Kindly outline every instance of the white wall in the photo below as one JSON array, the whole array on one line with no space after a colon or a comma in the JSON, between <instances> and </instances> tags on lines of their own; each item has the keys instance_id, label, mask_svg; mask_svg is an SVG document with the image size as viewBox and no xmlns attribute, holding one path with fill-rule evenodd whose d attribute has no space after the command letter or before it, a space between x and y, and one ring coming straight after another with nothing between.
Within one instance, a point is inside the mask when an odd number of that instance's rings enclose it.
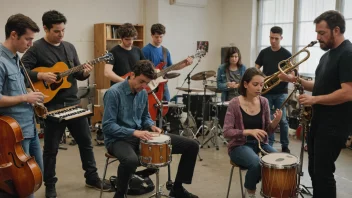
<instances>
[{"instance_id":1,"label":"white wall","mask_svg":"<svg viewBox=\"0 0 352 198\"><path fill-rule=\"evenodd\" d=\"M222 0L223 17L223 35L222 46L228 46L231 44L233 44L239 48L242 56L242 61L247 67L251 67L255 65L256 55L256 37L257 5L257 0Z\"/></svg>"},{"instance_id":2,"label":"white wall","mask_svg":"<svg viewBox=\"0 0 352 198\"><path fill-rule=\"evenodd\" d=\"M143 0L76 0L30 0L10 0L12 1L1 0L0 15L0 43L5 39L5 32L4 27L9 16L17 13L21 13L27 15L35 21L41 29L40 33L36 37L36 39L43 37L44 33L41 18L44 12L54 9L57 10L65 15L68 21L66 26L65 37L64 39L74 44L78 52L81 63L94 58L94 24L97 23L109 22L120 23L128 22L135 23L143 23ZM86 82L79 82L79 85L85 86ZM92 73L91 78L91 83L94 76Z\"/></svg>"},{"instance_id":3,"label":"white wall","mask_svg":"<svg viewBox=\"0 0 352 198\"><path fill-rule=\"evenodd\" d=\"M221 46L228 46L229 43L233 43L239 47L241 51L244 63L248 66L253 66L256 56L255 52L256 18L256 0L208 0L207 6L203 8L181 6L169 4L169 0L103 0L99 1L93 0L34 0L30 1L26 0L14 0L8 1L2 0L2 4L0 8L0 42L4 40L4 26L9 16L18 13L22 13L32 18L41 28L41 32L37 35L36 39L43 37L44 33L42 26L41 18L44 12L53 9L60 11L67 17L68 21L66 28L65 40L71 42L76 46L81 62L94 58L94 48L93 25L96 23L108 22L123 23L125 22L145 24L145 31L146 45L150 40L150 26L155 23L161 23L165 25L167 33L164 38L164 45L170 50L174 64L195 53L197 41L209 41L209 52L191 74L195 74L200 71L211 70L216 71L221 61L220 52ZM180 71L181 75L176 79L169 80L171 95L176 94L175 87L180 86L186 76L191 70L194 64ZM191 87L202 88L202 81L192 81ZM86 82L82 82L78 85L84 86ZM91 83L95 82L91 77Z\"/></svg>"}]
</instances>

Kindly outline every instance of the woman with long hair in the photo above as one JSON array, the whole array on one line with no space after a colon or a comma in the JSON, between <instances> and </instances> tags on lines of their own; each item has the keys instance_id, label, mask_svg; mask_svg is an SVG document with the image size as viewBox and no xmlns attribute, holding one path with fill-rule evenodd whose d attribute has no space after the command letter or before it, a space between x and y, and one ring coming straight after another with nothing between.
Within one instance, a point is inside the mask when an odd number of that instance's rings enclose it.
<instances>
[{"instance_id":1,"label":"woman with long hair","mask_svg":"<svg viewBox=\"0 0 352 198\"><path fill-rule=\"evenodd\" d=\"M270 112L268 102L268 100L260 95L264 84L264 74L259 70L253 67L246 70L240 82L239 88L238 88L240 96L233 98L230 102L226 114L224 124L224 136L229 139L228 152L232 162L247 169L244 186L247 189L248 197L255 198L256 185L260 180L261 174L260 157L257 155L260 151L260 147L267 153L275 152L277 151L268 144L268 134L273 133L280 121L282 116L282 110L276 110L273 121L270 118Z\"/></svg>"},{"instance_id":2,"label":"woman with long hair","mask_svg":"<svg viewBox=\"0 0 352 198\"><path fill-rule=\"evenodd\" d=\"M242 64L240 50L236 47L232 47L228 49L228 50L225 57L225 63L219 66L217 76L217 88L222 91L221 101L229 101L233 98L239 95L238 92L239 83L246 69L245 65Z\"/></svg>"}]
</instances>

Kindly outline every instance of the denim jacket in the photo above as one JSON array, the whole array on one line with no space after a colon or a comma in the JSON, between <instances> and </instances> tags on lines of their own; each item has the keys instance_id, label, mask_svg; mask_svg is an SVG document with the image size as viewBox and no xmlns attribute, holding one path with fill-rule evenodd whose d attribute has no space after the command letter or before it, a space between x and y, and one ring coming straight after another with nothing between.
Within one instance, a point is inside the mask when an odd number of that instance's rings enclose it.
<instances>
[{"instance_id":1,"label":"denim jacket","mask_svg":"<svg viewBox=\"0 0 352 198\"><path fill-rule=\"evenodd\" d=\"M225 64L220 65L218 69L217 76L217 88L222 91L221 100L224 101L226 100L228 93L229 90L227 86L226 68L226 64L228 63L223 63ZM245 65L241 65L243 66L239 68L241 77L243 76L246 69L246 67Z\"/></svg>"},{"instance_id":2,"label":"denim jacket","mask_svg":"<svg viewBox=\"0 0 352 198\"><path fill-rule=\"evenodd\" d=\"M147 129L151 127L154 123L150 116L148 109L148 96L146 90L143 90L135 94L132 92L128 82L128 77L125 81L115 84L107 90L104 96L104 113L102 123L104 138L105 145L108 149L109 145L117 140L125 139L132 136L135 130Z\"/></svg>"},{"instance_id":3,"label":"denim jacket","mask_svg":"<svg viewBox=\"0 0 352 198\"><path fill-rule=\"evenodd\" d=\"M15 96L27 94L24 76L21 71L19 65L19 59L18 55L14 55L9 49L0 44L0 99L4 96ZM0 108L0 115L3 115L11 117L17 121L21 128L24 138L31 138L35 137L36 131L34 116L34 112L31 104L24 102L13 106Z\"/></svg>"}]
</instances>

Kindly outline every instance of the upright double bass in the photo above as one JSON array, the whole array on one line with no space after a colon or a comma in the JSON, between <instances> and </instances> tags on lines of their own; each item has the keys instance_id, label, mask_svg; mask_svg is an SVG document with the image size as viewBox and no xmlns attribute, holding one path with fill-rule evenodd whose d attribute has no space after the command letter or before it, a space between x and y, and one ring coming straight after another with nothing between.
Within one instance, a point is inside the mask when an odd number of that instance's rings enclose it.
<instances>
[{"instance_id":1,"label":"upright double bass","mask_svg":"<svg viewBox=\"0 0 352 198\"><path fill-rule=\"evenodd\" d=\"M20 125L16 120L8 116L0 116L0 189L11 195L21 198L27 197L38 190L42 183L42 173L34 158L27 155L24 151L21 143L24 139ZM46 118L47 111L44 105L38 103L33 106L35 112L39 117ZM25 76L30 84L32 91L35 91L34 87L22 63L22 68L24 71Z\"/></svg>"}]
</instances>

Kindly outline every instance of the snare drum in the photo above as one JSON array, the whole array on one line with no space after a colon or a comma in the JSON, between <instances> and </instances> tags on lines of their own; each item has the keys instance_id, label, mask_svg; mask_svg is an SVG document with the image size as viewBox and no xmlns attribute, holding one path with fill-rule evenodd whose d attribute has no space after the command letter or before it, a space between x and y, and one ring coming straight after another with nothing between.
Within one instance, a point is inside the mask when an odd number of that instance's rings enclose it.
<instances>
[{"instance_id":1,"label":"snare drum","mask_svg":"<svg viewBox=\"0 0 352 198\"><path fill-rule=\"evenodd\" d=\"M171 153L172 148L171 147L171 139L169 136L161 134L156 133L152 133L153 135L153 139L151 140L140 140L140 163L144 166L153 168L158 167L162 167L168 165L171 161L172 160Z\"/></svg>"},{"instance_id":2,"label":"snare drum","mask_svg":"<svg viewBox=\"0 0 352 198\"><path fill-rule=\"evenodd\" d=\"M297 175L299 160L296 156L288 153L271 153L261 158L260 162L262 169L261 168L262 180L262 184L261 195L266 197L289 198L297 197Z\"/></svg>"}]
</instances>

